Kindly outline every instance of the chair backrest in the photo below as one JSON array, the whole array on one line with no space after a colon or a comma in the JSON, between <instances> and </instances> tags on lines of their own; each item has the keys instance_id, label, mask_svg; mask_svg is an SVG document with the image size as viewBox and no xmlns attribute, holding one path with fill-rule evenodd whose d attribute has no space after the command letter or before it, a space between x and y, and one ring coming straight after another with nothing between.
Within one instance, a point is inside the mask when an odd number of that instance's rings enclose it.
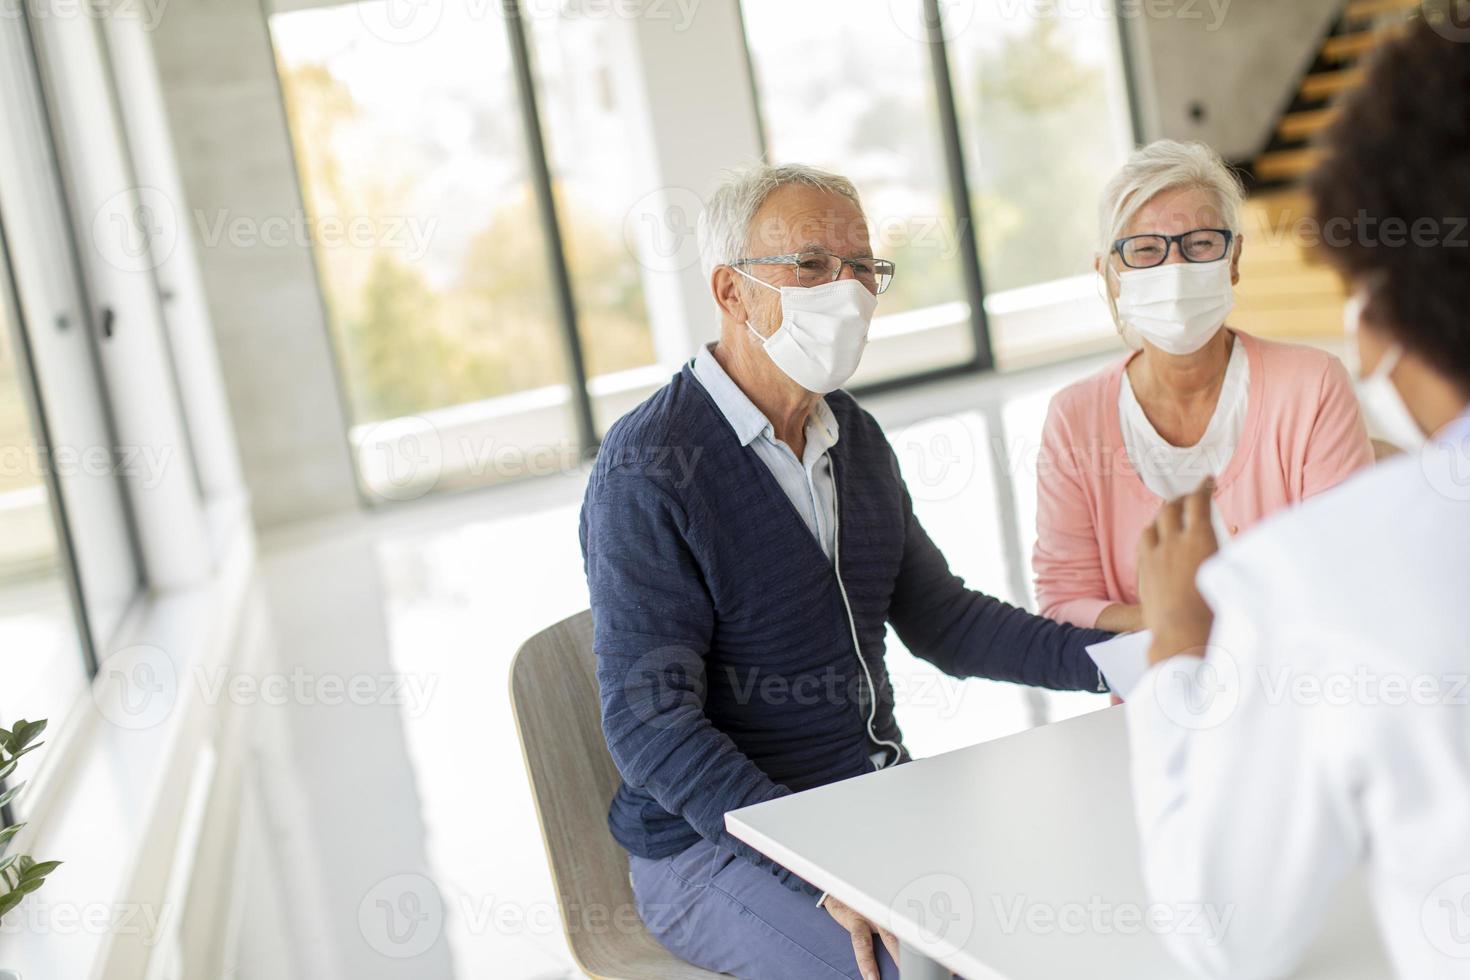
<instances>
[{"instance_id":1,"label":"chair backrest","mask_svg":"<svg viewBox=\"0 0 1470 980\"><path fill-rule=\"evenodd\" d=\"M530 638L519 650L511 666L511 701L568 943L579 966L591 976L637 980L666 980L716 976L672 958L641 926L637 918L625 853L607 830L607 812L620 779L602 734L592 638L592 617L589 611L577 614Z\"/></svg>"}]
</instances>

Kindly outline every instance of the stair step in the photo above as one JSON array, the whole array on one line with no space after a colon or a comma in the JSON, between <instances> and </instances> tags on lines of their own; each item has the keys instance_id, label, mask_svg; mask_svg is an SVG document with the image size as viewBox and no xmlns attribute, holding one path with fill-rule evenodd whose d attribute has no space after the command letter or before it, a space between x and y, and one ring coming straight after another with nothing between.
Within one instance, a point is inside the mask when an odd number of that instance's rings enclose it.
<instances>
[{"instance_id":1,"label":"stair step","mask_svg":"<svg viewBox=\"0 0 1470 980\"><path fill-rule=\"evenodd\" d=\"M1345 20L1351 23L1358 23L1391 14L1406 13L1420 7L1420 0L1353 0L1348 5L1344 14Z\"/></svg>"},{"instance_id":2,"label":"stair step","mask_svg":"<svg viewBox=\"0 0 1470 980\"><path fill-rule=\"evenodd\" d=\"M1369 29L1347 34L1331 36L1324 42L1321 53L1324 60L1337 63L1354 60L1362 57L1392 37L1395 32Z\"/></svg>"},{"instance_id":3,"label":"stair step","mask_svg":"<svg viewBox=\"0 0 1470 980\"><path fill-rule=\"evenodd\" d=\"M1337 113L1336 108L1329 108L1301 111L1284 116L1278 126L1277 133L1282 140L1295 141L1306 140L1316 136L1330 125Z\"/></svg>"},{"instance_id":4,"label":"stair step","mask_svg":"<svg viewBox=\"0 0 1470 980\"><path fill-rule=\"evenodd\" d=\"M1254 168L1258 178L1267 181L1292 179L1302 177L1314 167L1320 158L1322 152L1314 147L1277 151L1264 154L1257 159Z\"/></svg>"},{"instance_id":5,"label":"stair step","mask_svg":"<svg viewBox=\"0 0 1470 980\"><path fill-rule=\"evenodd\" d=\"M1307 76L1302 82L1300 89L1301 96L1311 101L1319 101L1324 100L1356 87L1361 84L1364 74L1361 68L1351 68L1317 73Z\"/></svg>"}]
</instances>

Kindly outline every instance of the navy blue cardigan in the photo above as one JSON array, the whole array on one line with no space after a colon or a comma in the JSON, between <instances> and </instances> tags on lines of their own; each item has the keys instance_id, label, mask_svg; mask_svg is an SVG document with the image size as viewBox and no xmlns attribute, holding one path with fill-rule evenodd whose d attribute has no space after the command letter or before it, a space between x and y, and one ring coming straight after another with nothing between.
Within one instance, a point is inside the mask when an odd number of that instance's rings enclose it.
<instances>
[{"instance_id":1,"label":"navy blue cardigan","mask_svg":"<svg viewBox=\"0 0 1470 980\"><path fill-rule=\"evenodd\" d=\"M871 771L867 688L832 565L761 459L741 442L687 365L671 382L610 428L593 471L582 508L580 534L590 591L604 734L622 779L608 814L612 834L628 851L651 859L671 855L706 837L767 868L790 888L815 894L814 888L725 832L725 812ZM830 455L837 484L841 569L864 658L879 692L874 728L879 738L902 744L883 656L887 622L911 651L952 675L984 677L1063 690L1099 690L1099 676L1083 648L1109 635L1051 622L964 587L918 522L891 448L875 420L842 391L826 397L841 429Z\"/></svg>"}]
</instances>

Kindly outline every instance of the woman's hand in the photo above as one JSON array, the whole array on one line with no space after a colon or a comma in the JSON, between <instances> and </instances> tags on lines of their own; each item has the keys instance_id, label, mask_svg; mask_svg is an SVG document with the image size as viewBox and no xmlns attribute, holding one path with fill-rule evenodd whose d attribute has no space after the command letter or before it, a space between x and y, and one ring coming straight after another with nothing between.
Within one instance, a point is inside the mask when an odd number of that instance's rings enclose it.
<instances>
[{"instance_id":1,"label":"woman's hand","mask_svg":"<svg viewBox=\"0 0 1470 980\"><path fill-rule=\"evenodd\" d=\"M1144 623L1154 633L1149 658L1151 664L1181 653L1203 654L1214 618L1195 585L1196 574L1203 562L1218 550L1210 514L1214 480L1208 479L1194 492L1164 505L1153 523L1142 532L1138 553L1139 586Z\"/></svg>"}]
</instances>

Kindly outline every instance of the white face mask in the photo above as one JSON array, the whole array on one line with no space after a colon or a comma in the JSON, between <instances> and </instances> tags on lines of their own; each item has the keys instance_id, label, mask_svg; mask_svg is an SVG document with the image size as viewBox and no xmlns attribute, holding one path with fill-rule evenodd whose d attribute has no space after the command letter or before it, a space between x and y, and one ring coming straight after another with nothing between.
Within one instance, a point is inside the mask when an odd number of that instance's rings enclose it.
<instances>
[{"instance_id":1,"label":"white face mask","mask_svg":"<svg viewBox=\"0 0 1470 980\"><path fill-rule=\"evenodd\" d=\"M1120 320L1156 347L1170 354L1183 355L1198 351L1217 333L1234 306L1230 261L1223 259L1215 262L1167 264L1145 269L1128 269L1121 272L1117 310Z\"/></svg>"},{"instance_id":2,"label":"white face mask","mask_svg":"<svg viewBox=\"0 0 1470 980\"><path fill-rule=\"evenodd\" d=\"M819 394L828 394L844 385L856 371L866 346L869 329L877 303L877 297L856 279L842 279L812 287L776 287L740 270L735 270L748 278L780 293L783 319L777 330L768 337L762 337L747 320L746 325L778 368L801 387Z\"/></svg>"},{"instance_id":3,"label":"white face mask","mask_svg":"<svg viewBox=\"0 0 1470 980\"><path fill-rule=\"evenodd\" d=\"M1402 357L1405 349L1395 342L1380 358L1378 363L1367 378L1355 377L1362 366L1358 364L1354 372L1357 395L1371 433L1406 451L1414 451L1423 448L1427 438L1403 400L1390 375ZM1357 336L1364 311L1368 302L1368 290L1357 291L1344 308L1344 327L1353 359L1357 359Z\"/></svg>"}]
</instances>

